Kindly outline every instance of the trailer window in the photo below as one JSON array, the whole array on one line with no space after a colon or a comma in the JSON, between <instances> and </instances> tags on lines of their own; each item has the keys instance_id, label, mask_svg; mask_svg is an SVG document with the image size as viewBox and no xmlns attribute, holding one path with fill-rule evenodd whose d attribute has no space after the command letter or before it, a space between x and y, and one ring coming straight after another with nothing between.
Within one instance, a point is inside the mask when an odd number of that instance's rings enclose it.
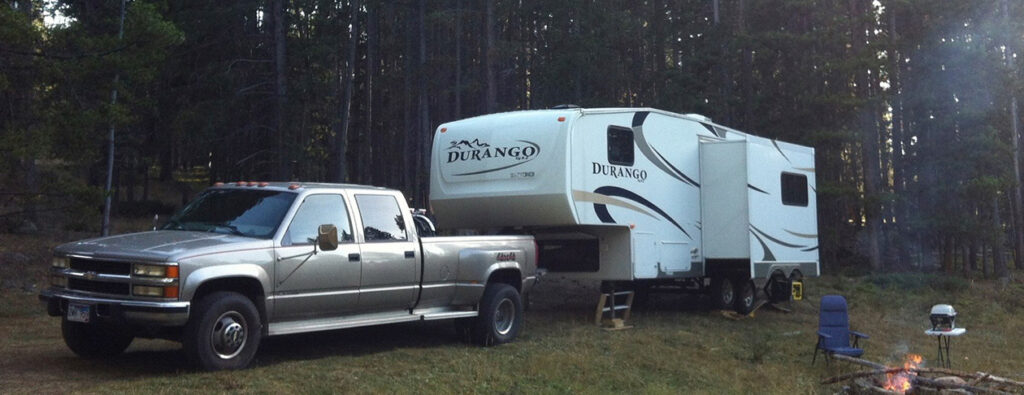
<instances>
[{"instance_id":1,"label":"trailer window","mask_svg":"<svg viewBox=\"0 0 1024 395\"><path fill-rule=\"evenodd\" d=\"M807 176L790 173L781 173L782 204L792 206L808 206L808 193Z\"/></svg>"},{"instance_id":2,"label":"trailer window","mask_svg":"<svg viewBox=\"0 0 1024 395\"><path fill-rule=\"evenodd\" d=\"M607 130L608 160L610 164L626 166L633 166L634 162L634 138L633 131L628 128L613 126L609 126Z\"/></svg>"}]
</instances>

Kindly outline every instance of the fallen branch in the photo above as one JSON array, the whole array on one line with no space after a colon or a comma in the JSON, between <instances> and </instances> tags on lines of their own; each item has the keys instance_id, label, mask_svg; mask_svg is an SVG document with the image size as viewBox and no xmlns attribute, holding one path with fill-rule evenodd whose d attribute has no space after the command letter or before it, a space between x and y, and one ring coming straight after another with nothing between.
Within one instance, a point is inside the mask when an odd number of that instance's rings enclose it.
<instances>
[{"instance_id":1,"label":"fallen branch","mask_svg":"<svg viewBox=\"0 0 1024 395\"><path fill-rule=\"evenodd\" d=\"M991 376L987 373L983 375L972 380L967 383L970 385L976 385L984 381Z\"/></svg>"},{"instance_id":2,"label":"fallen branch","mask_svg":"<svg viewBox=\"0 0 1024 395\"><path fill-rule=\"evenodd\" d=\"M913 380L915 384L920 383L939 389L962 389L975 392L976 393L987 393L1003 395L1003 394L1010 395L1011 393L989 388L982 387L966 384L958 384L939 382L941 381L920 376L915 376Z\"/></svg>"},{"instance_id":3,"label":"fallen branch","mask_svg":"<svg viewBox=\"0 0 1024 395\"><path fill-rule=\"evenodd\" d=\"M886 369L880 369L874 370L853 372L829 378L823 379L820 384L822 385L833 384L851 379L876 375L881 374L897 373L903 371L903 368L888 368Z\"/></svg>"},{"instance_id":4,"label":"fallen branch","mask_svg":"<svg viewBox=\"0 0 1024 395\"><path fill-rule=\"evenodd\" d=\"M878 363L862 359L839 354L832 354L831 358L858 364L870 367L877 370L884 370L889 369L889 367Z\"/></svg>"}]
</instances>

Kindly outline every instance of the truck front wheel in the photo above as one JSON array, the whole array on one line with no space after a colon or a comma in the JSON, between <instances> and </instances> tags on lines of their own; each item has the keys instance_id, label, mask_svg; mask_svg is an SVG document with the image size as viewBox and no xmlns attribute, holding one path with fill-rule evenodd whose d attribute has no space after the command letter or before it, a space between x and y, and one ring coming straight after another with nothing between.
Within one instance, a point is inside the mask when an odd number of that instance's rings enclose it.
<instances>
[{"instance_id":1,"label":"truck front wheel","mask_svg":"<svg viewBox=\"0 0 1024 395\"><path fill-rule=\"evenodd\" d=\"M189 360L193 365L205 370L241 369L247 366L253 358L261 340L261 326L258 311L253 303L245 296L232 292L216 292L202 298L194 309L193 314L185 328L183 342L184 350Z\"/></svg>"},{"instance_id":2,"label":"truck front wheel","mask_svg":"<svg viewBox=\"0 0 1024 395\"><path fill-rule=\"evenodd\" d=\"M474 341L482 346L491 346L510 342L516 338L522 326L523 318L523 307L519 292L513 287L507 284L499 283L488 284L480 303L480 310L471 334Z\"/></svg>"},{"instance_id":3,"label":"truck front wheel","mask_svg":"<svg viewBox=\"0 0 1024 395\"><path fill-rule=\"evenodd\" d=\"M85 358L97 358L114 356L123 352L133 340L133 335L123 328L112 325L98 324L89 324L74 322L63 319L61 327L63 339L68 347L76 354Z\"/></svg>"}]
</instances>

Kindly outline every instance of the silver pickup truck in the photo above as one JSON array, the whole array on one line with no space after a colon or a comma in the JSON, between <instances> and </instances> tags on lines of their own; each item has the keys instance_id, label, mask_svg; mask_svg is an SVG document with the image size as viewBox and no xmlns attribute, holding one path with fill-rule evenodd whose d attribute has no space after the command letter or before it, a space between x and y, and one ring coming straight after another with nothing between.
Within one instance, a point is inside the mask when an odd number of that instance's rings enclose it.
<instances>
[{"instance_id":1,"label":"silver pickup truck","mask_svg":"<svg viewBox=\"0 0 1024 395\"><path fill-rule=\"evenodd\" d=\"M478 343L490 346L515 339L523 323L522 297L536 283L537 248L532 236L424 237L423 230L433 231L429 221L412 216L400 191L355 185L239 182L207 188L159 230L78 241L57 247L51 269L50 287L39 294L50 315L62 317L62 335L69 349L82 357L102 357L122 353L135 337L179 340L192 364L207 370L242 368L250 364L262 337L287 334L423 320L452 319Z\"/></svg>"}]
</instances>

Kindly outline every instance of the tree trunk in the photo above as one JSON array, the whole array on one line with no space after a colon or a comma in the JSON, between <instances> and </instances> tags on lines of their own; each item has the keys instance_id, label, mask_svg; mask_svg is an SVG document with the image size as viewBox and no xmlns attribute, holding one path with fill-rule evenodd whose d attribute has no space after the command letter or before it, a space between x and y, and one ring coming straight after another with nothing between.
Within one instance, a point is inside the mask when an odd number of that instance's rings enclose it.
<instances>
[{"instance_id":1,"label":"tree trunk","mask_svg":"<svg viewBox=\"0 0 1024 395\"><path fill-rule=\"evenodd\" d=\"M419 0L418 21L419 40L418 45L418 79L419 91L418 95L419 119L419 127L417 131L420 138L417 153L417 179L414 203L425 208L427 186L425 182L429 173L429 155L431 134L427 85L427 71L426 50L427 46L426 39L425 14L426 0Z\"/></svg>"},{"instance_id":2,"label":"tree trunk","mask_svg":"<svg viewBox=\"0 0 1024 395\"><path fill-rule=\"evenodd\" d=\"M997 236L993 242L993 274L998 278L1003 278L1007 276L1007 269L1002 247L1003 247L1003 238L1004 236L1001 221L999 203L999 197L995 196L993 199L993 212L992 217L994 232Z\"/></svg>"},{"instance_id":3,"label":"tree trunk","mask_svg":"<svg viewBox=\"0 0 1024 395\"><path fill-rule=\"evenodd\" d=\"M1014 180L1015 178L1013 213L1015 257L1015 266L1019 271L1022 267L1021 256L1024 252L1024 215L1024 206L1022 206L1022 182L1020 168L1020 158L1019 125L1016 90L1011 88L1010 109L1012 141ZM1011 29L1006 29L1008 38L1004 41L1007 54L1014 54L1014 45L1017 41L1009 33ZM1008 0L1002 0L1002 6L1004 26L1011 26L1009 13ZM1014 56L1006 56L1011 75L1011 81L1015 82L1017 73Z\"/></svg>"},{"instance_id":4,"label":"tree trunk","mask_svg":"<svg viewBox=\"0 0 1024 395\"><path fill-rule=\"evenodd\" d=\"M454 108L454 119L462 119L462 84L461 80L462 76L462 45L461 43L463 31L462 24L462 0L456 0L455 13L455 67Z\"/></svg>"},{"instance_id":5,"label":"tree trunk","mask_svg":"<svg viewBox=\"0 0 1024 395\"><path fill-rule=\"evenodd\" d=\"M942 268L944 273L948 274L952 273L953 269L953 240L952 236L946 236L941 243L942 249L941 247L942 255L941 260L942 264Z\"/></svg>"},{"instance_id":6,"label":"tree trunk","mask_svg":"<svg viewBox=\"0 0 1024 395\"><path fill-rule=\"evenodd\" d=\"M974 272L978 270L978 259L977 255L978 251L978 242L976 238L971 240L968 250L968 261L967 265L969 274Z\"/></svg>"},{"instance_id":7,"label":"tree trunk","mask_svg":"<svg viewBox=\"0 0 1024 395\"><path fill-rule=\"evenodd\" d=\"M351 30L349 34L349 42L347 60L344 75L344 91L340 107L340 129L337 134L335 143L336 173L334 181L340 183L347 182L348 178L347 153L348 138L351 122L351 106L354 81L354 69L356 58L356 50L359 35L358 22L359 0L352 0L350 4L350 20Z\"/></svg>"},{"instance_id":8,"label":"tree trunk","mask_svg":"<svg viewBox=\"0 0 1024 395\"><path fill-rule=\"evenodd\" d=\"M380 132L375 129L373 114L375 104L374 85L378 70L377 47L378 35L377 4L367 3L367 33L365 97L365 120L364 135L369 143L365 149L365 157L363 161L369 168L366 172L366 182L373 185L383 182L383 177L377 177L375 161L381 161Z\"/></svg>"},{"instance_id":9,"label":"tree trunk","mask_svg":"<svg viewBox=\"0 0 1024 395\"><path fill-rule=\"evenodd\" d=\"M864 207L866 226L867 253L870 266L873 271L882 270L881 253L879 242L881 231L880 188L880 154L878 144L879 135L873 112L875 99L870 88L868 69L857 70L855 79L857 95L863 102L859 109L857 126L860 130L861 136L861 163L864 180ZM869 27L855 22L853 31L852 42L853 56L859 57L863 56L865 37L862 37ZM863 0L850 0L851 20L859 20L867 8L867 3Z\"/></svg>"},{"instance_id":10,"label":"tree trunk","mask_svg":"<svg viewBox=\"0 0 1024 395\"><path fill-rule=\"evenodd\" d=\"M485 0L485 35L486 39L485 56L486 92L485 101L486 105L485 110L488 113L493 113L497 111L497 103L496 99L497 91L497 85L495 71L495 62L497 55L497 50L495 46L495 27L494 6L495 0Z\"/></svg>"},{"instance_id":11,"label":"tree trunk","mask_svg":"<svg viewBox=\"0 0 1024 395\"><path fill-rule=\"evenodd\" d=\"M752 66L753 56L752 52L744 41L741 51L742 55L741 66L741 74L743 101L741 106L743 109L743 118L740 123L745 130L752 130L754 127L753 123L754 117L753 112L754 108L753 87L753 73ZM739 0L739 10L738 14L739 22L739 30L741 35L745 35L747 30L746 21L746 5L744 0Z\"/></svg>"},{"instance_id":12,"label":"tree trunk","mask_svg":"<svg viewBox=\"0 0 1024 395\"><path fill-rule=\"evenodd\" d=\"M277 140L276 148L277 158L277 179L284 181L291 179L291 171L290 167L291 161L289 149L290 145L285 137L285 110L287 98L286 59L286 28L284 4L285 0L273 0L273 21L275 83L274 112L273 116Z\"/></svg>"}]
</instances>

